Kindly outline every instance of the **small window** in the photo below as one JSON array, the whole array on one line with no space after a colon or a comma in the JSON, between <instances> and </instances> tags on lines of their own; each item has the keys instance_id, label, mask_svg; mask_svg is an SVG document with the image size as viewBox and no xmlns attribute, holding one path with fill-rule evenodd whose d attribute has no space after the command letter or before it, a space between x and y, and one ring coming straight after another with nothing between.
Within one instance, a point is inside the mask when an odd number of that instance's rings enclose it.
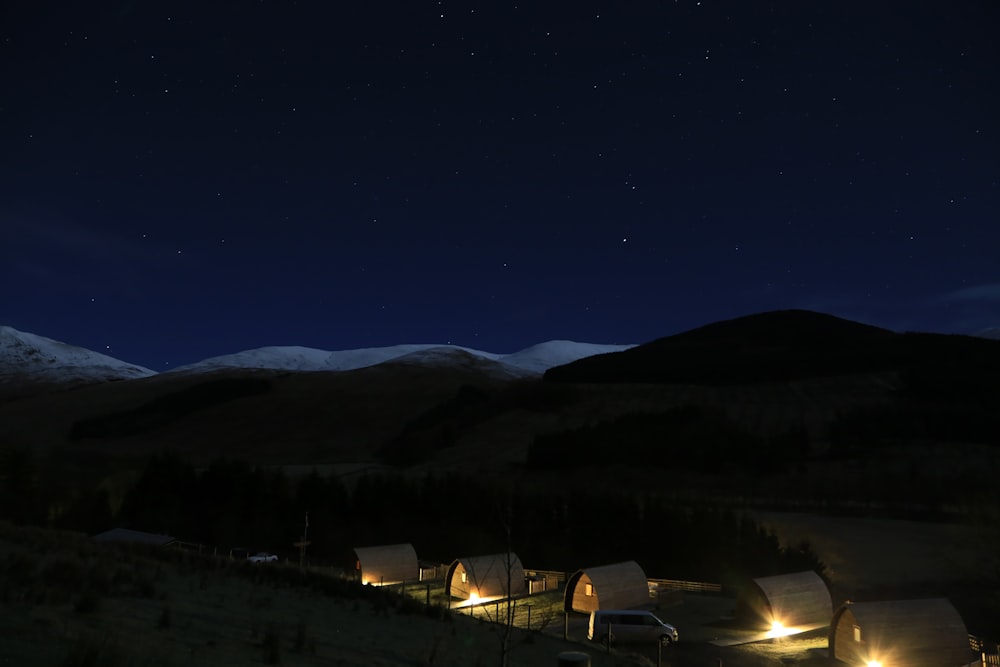
<instances>
[{"instance_id":1,"label":"small window","mask_svg":"<svg viewBox=\"0 0 1000 667\"><path fill-rule=\"evenodd\" d=\"M461 583L466 584L464 583L468 583L467 578L467 572L463 571L461 573Z\"/></svg>"},{"instance_id":2,"label":"small window","mask_svg":"<svg viewBox=\"0 0 1000 667\"><path fill-rule=\"evenodd\" d=\"M584 594L588 597L592 597L593 595L593 588L592 583L585 583L584 590Z\"/></svg>"},{"instance_id":3,"label":"small window","mask_svg":"<svg viewBox=\"0 0 1000 667\"><path fill-rule=\"evenodd\" d=\"M853 625L853 630L854 642L861 642L861 628L857 625Z\"/></svg>"}]
</instances>

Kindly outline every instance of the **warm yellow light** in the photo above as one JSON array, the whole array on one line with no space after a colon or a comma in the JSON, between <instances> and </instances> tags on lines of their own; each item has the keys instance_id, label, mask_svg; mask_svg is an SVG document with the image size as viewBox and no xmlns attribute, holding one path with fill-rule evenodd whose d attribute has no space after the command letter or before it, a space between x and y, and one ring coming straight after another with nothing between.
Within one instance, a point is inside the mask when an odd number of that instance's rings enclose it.
<instances>
[{"instance_id":1,"label":"warm yellow light","mask_svg":"<svg viewBox=\"0 0 1000 667\"><path fill-rule=\"evenodd\" d=\"M780 621L776 620L772 620L771 626L770 630L765 635L770 638L779 638L797 633L799 630L793 627L791 628L787 627Z\"/></svg>"},{"instance_id":2,"label":"warm yellow light","mask_svg":"<svg viewBox=\"0 0 1000 667\"><path fill-rule=\"evenodd\" d=\"M470 593L469 600L470 603L474 603L479 601L479 596L477 592L474 591Z\"/></svg>"},{"instance_id":3,"label":"warm yellow light","mask_svg":"<svg viewBox=\"0 0 1000 667\"><path fill-rule=\"evenodd\" d=\"M875 660L870 660L866 662L867 667L882 667L882 665L881 661Z\"/></svg>"}]
</instances>

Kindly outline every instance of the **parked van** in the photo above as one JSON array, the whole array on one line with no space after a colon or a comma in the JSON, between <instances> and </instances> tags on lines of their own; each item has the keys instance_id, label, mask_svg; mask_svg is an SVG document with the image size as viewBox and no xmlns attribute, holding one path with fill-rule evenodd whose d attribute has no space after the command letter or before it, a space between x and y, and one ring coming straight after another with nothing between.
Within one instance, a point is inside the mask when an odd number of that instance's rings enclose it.
<instances>
[{"instance_id":1,"label":"parked van","mask_svg":"<svg viewBox=\"0 0 1000 667\"><path fill-rule=\"evenodd\" d=\"M676 628L664 622L649 611L633 610L597 610L591 612L588 631L588 639L604 643L610 638L611 643L647 643L658 642L666 646L680 639Z\"/></svg>"}]
</instances>

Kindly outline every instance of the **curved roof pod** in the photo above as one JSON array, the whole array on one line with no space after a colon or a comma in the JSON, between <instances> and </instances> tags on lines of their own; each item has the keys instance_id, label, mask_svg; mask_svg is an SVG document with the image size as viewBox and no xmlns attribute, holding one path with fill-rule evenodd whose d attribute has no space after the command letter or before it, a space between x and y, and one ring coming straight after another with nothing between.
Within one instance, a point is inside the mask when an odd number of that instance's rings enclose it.
<instances>
[{"instance_id":1,"label":"curved roof pod","mask_svg":"<svg viewBox=\"0 0 1000 667\"><path fill-rule=\"evenodd\" d=\"M815 571L800 572L753 579L751 583L742 590L737 601L737 614L741 621L750 626L760 626L765 629L770 629L776 621L787 628L809 626L813 628L830 624L833 608L830 592L824 580Z\"/></svg>"},{"instance_id":2,"label":"curved roof pod","mask_svg":"<svg viewBox=\"0 0 1000 667\"><path fill-rule=\"evenodd\" d=\"M564 607L566 611L590 612L599 609L626 609L644 606L650 603L648 578L642 568L633 560L618 563L581 569L568 578L564 594Z\"/></svg>"},{"instance_id":3,"label":"curved roof pod","mask_svg":"<svg viewBox=\"0 0 1000 667\"><path fill-rule=\"evenodd\" d=\"M511 551L497 554L461 558L454 561L449 567L445 581L445 592L448 596L464 599L471 599L473 595L480 599L515 597L522 595L525 590L525 579L523 567L517 555Z\"/></svg>"},{"instance_id":4,"label":"curved roof pod","mask_svg":"<svg viewBox=\"0 0 1000 667\"><path fill-rule=\"evenodd\" d=\"M362 547L353 548L356 557L355 570L362 584L384 585L419 579L418 559L415 550L410 543L389 545Z\"/></svg>"},{"instance_id":5,"label":"curved roof pod","mask_svg":"<svg viewBox=\"0 0 1000 667\"><path fill-rule=\"evenodd\" d=\"M840 607L834 615L829 632L829 657L852 664L864 664L869 661L879 661L885 667L954 667L971 663L977 656L970 648L968 633L963 620L950 601L944 598L910 600L848 603Z\"/></svg>"}]
</instances>

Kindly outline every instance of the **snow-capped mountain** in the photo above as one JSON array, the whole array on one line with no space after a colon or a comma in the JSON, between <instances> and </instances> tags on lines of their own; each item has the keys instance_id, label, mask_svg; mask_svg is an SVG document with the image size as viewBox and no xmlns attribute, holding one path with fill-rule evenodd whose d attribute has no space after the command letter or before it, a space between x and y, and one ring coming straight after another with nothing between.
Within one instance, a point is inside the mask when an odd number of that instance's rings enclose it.
<instances>
[{"instance_id":1,"label":"snow-capped mountain","mask_svg":"<svg viewBox=\"0 0 1000 667\"><path fill-rule=\"evenodd\" d=\"M155 375L155 371L119 360L109 356L34 334L20 331L7 326L0 326L0 383L26 377L38 380L65 383L83 383L140 378Z\"/></svg>"},{"instance_id":2,"label":"snow-capped mountain","mask_svg":"<svg viewBox=\"0 0 1000 667\"><path fill-rule=\"evenodd\" d=\"M345 371L391 363L437 367L477 367L499 376L516 377L539 375L549 368L589 356L624 350L634 346L592 344L567 341L548 341L511 354L499 354L453 345L425 344L407 344L384 347L334 351L297 346L271 346L211 358L164 372L172 374L208 372L229 369L252 369L308 372L315 371ZM131 379L157 375L155 371L122 361L96 352L0 325L0 382L17 378L73 383Z\"/></svg>"},{"instance_id":3,"label":"snow-capped mountain","mask_svg":"<svg viewBox=\"0 0 1000 667\"><path fill-rule=\"evenodd\" d=\"M592 355L624 350L634 346L580 343L569 341L548 341L511 354L498 354L455 345L412 344L338 351L328 351L304 347L268 347L207 359L194 364L177 368L167 372L197 372L234 368L304 371L347 371L392 362L431 366L466 365L472 360L480 360L484 367L492 364L499 373L507 375L539 375L549 368Z\"/></svg>"},{"instance_id":4,"label":"snow-capped mountain","mask_svg":"<svg viewBox=\"0 0 1000 667\"><path fill-rule=\"evenodd\" d=\"M584 343L562 340L554 340L541 343L511 354L501 356L499 360L505 364L524 369L532 373L542 374L550 368L566 364L582 358L621 351L634 347L634 345L594 344Z\"/></svg>"},{"instance_id":5,"label":"snow-capped mountain","mask_svg":"<svg viewBox=\"0 0 1000 667\"><path fill-rule=\"evenodd\" d=\"M430 350L441 348L466 351L477 356L494 359L499 356L456 346L446 346L430 344L406 344L394 346L337 351L331 351L299 346L269 346L206 359L196 363L175 368L167 372L196 372L234 368L263 369L297 371L345 371L372 366Z\"/></svg>"}]
</instances>

